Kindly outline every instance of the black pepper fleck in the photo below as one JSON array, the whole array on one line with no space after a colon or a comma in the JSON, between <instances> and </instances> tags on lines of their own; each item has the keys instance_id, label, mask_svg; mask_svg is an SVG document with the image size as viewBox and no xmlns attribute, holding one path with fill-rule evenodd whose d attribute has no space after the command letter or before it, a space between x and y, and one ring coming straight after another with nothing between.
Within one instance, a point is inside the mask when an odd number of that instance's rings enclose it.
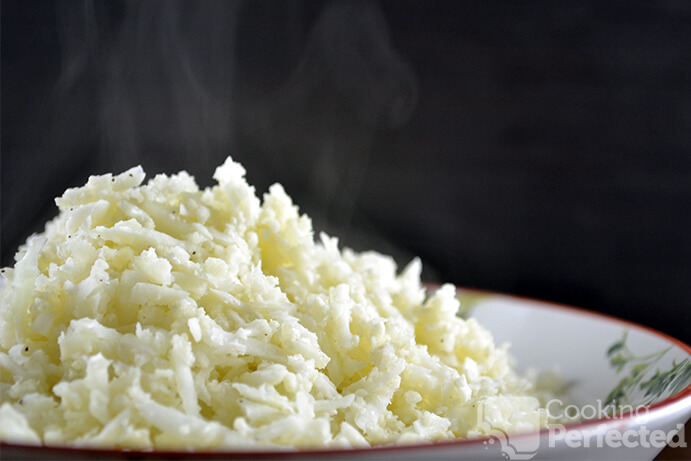
<instances>
[{"instance_id":1,"label":"black pepper fleck","mask_svg":"<svg viewBox=\"0 0 691 461\"><path fill-rule=\"evenodd\" d=\"M28 352L29 351L29 347L27 345L24 350L26 351L24 352Z\"/></svg>"}]
</instances>

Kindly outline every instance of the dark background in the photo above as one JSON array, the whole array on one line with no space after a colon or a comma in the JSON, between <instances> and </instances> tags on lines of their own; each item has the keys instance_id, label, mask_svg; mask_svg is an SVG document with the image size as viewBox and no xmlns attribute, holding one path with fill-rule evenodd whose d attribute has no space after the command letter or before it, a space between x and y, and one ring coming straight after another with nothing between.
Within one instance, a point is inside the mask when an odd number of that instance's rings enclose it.
<instances>
[{"instance_id":1,"label":"dark background","mask_svg":"<svg viewBox=\"0 0 691 461\"><path fill-rule=\"evenodd\" d=\"M274 2L206 1L42 1L2 0L1 260L8 266L18 245L56 212L52 199L67 187L84 184L89 174L118 171L140 163L149 174L187 169L203 187L211 184L212 170L229 154L246 166L249 180L262 193L272 182L280 182L320 229L340 237L343 245L393 254L402 266L414 255L422 257L425 278L569 303L637 321L689 341L691 279L691 3L685 0L656 2L583 0L531 2L495 1Z\"/></svg>"}]
</instances>

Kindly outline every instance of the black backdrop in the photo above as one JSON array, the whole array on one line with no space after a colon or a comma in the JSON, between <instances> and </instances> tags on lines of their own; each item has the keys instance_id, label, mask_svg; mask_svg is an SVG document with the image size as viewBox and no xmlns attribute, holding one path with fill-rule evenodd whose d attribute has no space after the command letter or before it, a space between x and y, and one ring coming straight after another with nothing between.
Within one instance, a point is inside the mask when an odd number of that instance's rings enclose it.
<instances>
[{"instance_id":1,"label":"black backdrop","mask_svg":"<svg viewBox=\"0 0 691 461\"><path fill-rule=\"evenodd\" d=\"M281 182L303 210L313 216L315 228L340 236L343 245L392 253L402 265L418 254L425 265L425 278L569 303L638 321L689 341L691 264L691 1L517 1L253 2L227 1L2 1L2 58L1 259L8 266L18 245L56 212L51 199L69 186L81 185L90 174L117 171L139 163L150 173L188 170L206 187L214 167L229 154L246 165L249 179L261 193L272 182Z\"/></svg>"}]
</instances>

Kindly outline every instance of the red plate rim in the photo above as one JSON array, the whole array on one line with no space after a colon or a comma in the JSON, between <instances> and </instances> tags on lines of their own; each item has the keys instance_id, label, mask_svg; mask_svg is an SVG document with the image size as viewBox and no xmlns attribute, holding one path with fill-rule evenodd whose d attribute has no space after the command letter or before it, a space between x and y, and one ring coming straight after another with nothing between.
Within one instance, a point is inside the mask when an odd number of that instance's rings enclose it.
<instances>
[{"instance_id":1,"label":"red plate rim","mask_svg":"<svg viewBox=\"0 0 691 461\"><path fill-rule=\"evenodd\" d=\"M378 446L374 447L342 449L264 450L231 451L213 450L185 451L163 450L120 450L101 448L84 448L67 446L35 445L26 445L0 442L0 454L4 450L31 453L37 457L43 454L82 455L92 455L101 458L153 459L158 458L181 459L220 459L275 458L280 457L285 459L351 455L374 453L394 453L401 450L431 450L445 448L471 446L481 446L491 437L482 437L471 439L458 439L427 443ZM614 323L626 328L639 330L658 337L680 348L691 356L691 347L680 340L654 329L628 320L578 307L524 296L467 287L455 286L458 293L472 293L523 300L544 309L567 311L577 315L583 315ZM616 427L630 426L639 415L631 410L615 418L604 418L565 425L569 429L588 430ZM650 406L645 414L646 418L652 418L676 404L682 408L686 406L691 407L691 383L680 392ZM440 288L441 284L434 283L424 283L428 289ZM533 433L512 434L512 437L536 436ZM550 429L541 429L540 436L546 435Z\"/></svg>"}]
</instances>

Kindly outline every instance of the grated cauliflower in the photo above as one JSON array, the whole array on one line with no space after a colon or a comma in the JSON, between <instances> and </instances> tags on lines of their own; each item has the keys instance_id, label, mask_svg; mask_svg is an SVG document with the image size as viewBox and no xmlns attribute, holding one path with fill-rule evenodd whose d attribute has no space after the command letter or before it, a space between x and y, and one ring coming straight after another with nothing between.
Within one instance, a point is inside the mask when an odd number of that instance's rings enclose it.
<instances>
[{"instance_id":1,"label":"grated cauliflower","mask_svg":"<svg viewBox=\"0 0 691 461\"><path fill-rule=\"evenodd\" d=\"M144 185L144 171L138 166L118 175L92 176L83 187L69 189L56 201L60 214L39 234L31 236L17 254L15 267L2 269L6 284L0 295L0 440L8 442L137 449L217 449L357 447L472 437L486 433L477 409L481 406L494 427L509 431L538 429L548 423L545 410L539 406L534 382L513 372L506 347L495 347L491 335L474 320L459 318L455 288L448 283L429 295L420 281L421 263L415 259L399 273L393 260L377 253L339 250L337 239L321 234L316 242L309 217L301 214L278 183L260 200L245 179L243 167L229 158L215 171L216 186L201 190L185 171L172 176L158 175Z\"/></svg>"}]
</instances>

